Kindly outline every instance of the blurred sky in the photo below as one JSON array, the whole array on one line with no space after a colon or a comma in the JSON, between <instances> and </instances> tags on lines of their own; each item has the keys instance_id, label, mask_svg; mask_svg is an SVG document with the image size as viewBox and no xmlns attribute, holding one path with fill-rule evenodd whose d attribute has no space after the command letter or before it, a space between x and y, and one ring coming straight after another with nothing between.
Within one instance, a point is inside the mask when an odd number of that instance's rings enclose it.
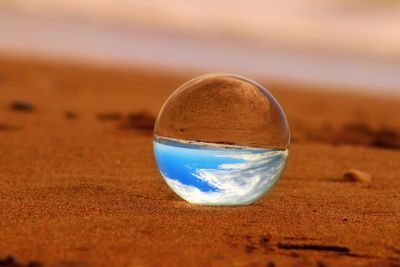
<instances>
[{"instance_id":1,"label":"blurred sky","mask_svg":"<svg viewBox=\"0 0 400 267\"><path fill-rule=\"evenodd\" d=\"M257 77L316 83L341 87L354 87L360 90L375 90L375 93L400 94L400 0L327 0L323 1L309 0L251 0L247 1L227 0L204 1L196 0L181 1L177 0L142 1L128 0L59 0L1 0L0 5L0 53L37 54L69 59L94 60L102 62L140 66L204 72L221 71Z\"/></svg>"}]
</instances>

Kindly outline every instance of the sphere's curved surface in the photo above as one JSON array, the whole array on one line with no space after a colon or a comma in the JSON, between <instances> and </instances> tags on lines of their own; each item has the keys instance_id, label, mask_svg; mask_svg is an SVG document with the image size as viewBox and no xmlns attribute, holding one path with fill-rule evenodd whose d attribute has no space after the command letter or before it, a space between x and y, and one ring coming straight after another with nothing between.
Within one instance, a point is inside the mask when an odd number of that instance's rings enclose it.
<instances>
[{"instance_id":1,"label":"sphere's curved surface","mask_svg":"<svg viewBox=\"0 0 400 267\"><path fill-rule=\"evenodd\" d=\"M261 86L242 77L224 74L200 76L184 84L170 96L164 105L160 113L155 126L155 135L176 139L190 140L204 142L227 144L264 148L285 149L289 144L289 132L287 120L279 104L269 92Z\"/></svg>"},{"instance_id":2,"label":"sphere's curved surface","mask_svg":"<svg viewBox=\"0 0 400 267\"><path fill-rule=\"evenodd\" d=\"M189 202L198 204L219 205L238 205L252 203L262 196L275 182L279 177L284 167L287 158L290 135L287 121L283 111L278 103L268 91L258 84L242 77L226 74L211 74L198 77L186 83L176 90L168 99L161 110L157 119L154 131L154 148L156 160L162 175L167 183L176 193Z\"/></svg>"}]
</instances>

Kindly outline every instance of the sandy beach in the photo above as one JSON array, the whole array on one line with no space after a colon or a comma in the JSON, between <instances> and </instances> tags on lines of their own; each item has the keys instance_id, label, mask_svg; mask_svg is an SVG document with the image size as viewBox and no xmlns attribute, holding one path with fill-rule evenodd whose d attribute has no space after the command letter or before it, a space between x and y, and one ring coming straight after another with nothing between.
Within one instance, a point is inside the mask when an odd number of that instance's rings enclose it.
<instances>
[{"instance_id":1,"label":"sandy beach","mask_svg":"<svg viewBox=\"0 0 400 267\"><path fill-rule=\"evenodd\" d=\"M287 84L275 81L261 81L274 95L281 104L288 118L292 136L289 160L283 175L271 191L254 205L237 207L212 207L191 205L178 198L166 185L156 167L152 149L152 126L159 110L169 94L181 84L200 73L185 74L71 64L63 64L42 60L1 57L0 65L0 266L241 266L398 266L400 262L400 121L399 113L400 99L359 95L320 90L304 85ZM373 180L368 183L347 182L341 175L349 169L359 169L370 174Z\"/></svg>"}]
</instances>

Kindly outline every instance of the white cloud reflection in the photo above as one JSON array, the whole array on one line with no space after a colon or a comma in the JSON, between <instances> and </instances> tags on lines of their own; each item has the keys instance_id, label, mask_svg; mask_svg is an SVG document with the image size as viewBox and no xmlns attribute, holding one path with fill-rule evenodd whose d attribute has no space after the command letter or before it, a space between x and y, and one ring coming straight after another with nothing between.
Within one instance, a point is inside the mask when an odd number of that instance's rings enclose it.
<instances>
[{"instance_id":1,"label":"white cloud reflection","mask_svg":"<svg viewBox=\"0 0 400 267\"><path fill-rule=\"evenodd\" d=\"M218 191L211 191L205 192L193 186L183 184L177 180L164 177L166 181L175 192L187 201L198 204L223 205L235 205L251 203L263 195L275 182L283 170L288 153L287 150L273 150L262 153L255 154L247 153L243 153L224 155L218 155L218 157L232 158L243 160L246 162L231 164L221 164L215 169L194 169L192 174L201 180L218 189Z\"/></svg>"}]
</instances>

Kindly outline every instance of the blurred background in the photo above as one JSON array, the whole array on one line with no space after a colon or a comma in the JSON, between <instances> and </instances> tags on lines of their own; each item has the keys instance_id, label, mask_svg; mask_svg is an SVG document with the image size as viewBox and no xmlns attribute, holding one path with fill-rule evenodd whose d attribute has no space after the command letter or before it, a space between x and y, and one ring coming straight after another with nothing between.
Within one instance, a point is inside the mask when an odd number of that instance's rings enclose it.
<instances>
[{"instance_id":1,"label":"blurred background","mask_svg":"<svg viewBox=\"0 0 400 267\"><path fill-rule=\"evenodd\" d=\"M377 95L400 95L400 0L328 0L324 1L308 0L253 0L249 1L227 0L206 1L194 0L168 0L148 1L126 0L58 0L1 0L0 5L0 55L49 57L63 61L80 61L101 64L173 71L218 72L229 72L252 77L293 82L312 83L322 89L356 90Z\"/></svg>"}]
</instances>

